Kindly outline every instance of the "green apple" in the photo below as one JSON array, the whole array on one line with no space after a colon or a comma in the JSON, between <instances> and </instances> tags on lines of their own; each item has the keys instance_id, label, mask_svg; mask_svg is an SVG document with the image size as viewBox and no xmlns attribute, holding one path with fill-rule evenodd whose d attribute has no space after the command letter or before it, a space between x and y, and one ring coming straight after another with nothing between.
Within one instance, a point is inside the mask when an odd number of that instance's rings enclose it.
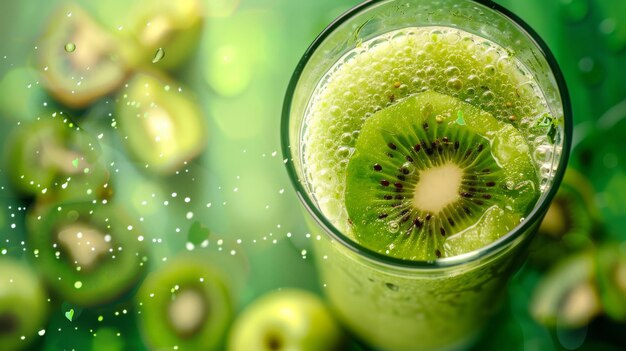
<instances>
[{"instance_id":1,"label":"green apple","mask_svg":"<svg viewBox=\"0 0 626 351\"><path fill-rule=\"evenodd\" d=\"M310 292L293 289L289 289L270 293L253 302L239 317L233 325L229 338L228 351L325 351L338 350L342 347L343 335L341 328L320 298Z\"/></svg>"}]
</instances>

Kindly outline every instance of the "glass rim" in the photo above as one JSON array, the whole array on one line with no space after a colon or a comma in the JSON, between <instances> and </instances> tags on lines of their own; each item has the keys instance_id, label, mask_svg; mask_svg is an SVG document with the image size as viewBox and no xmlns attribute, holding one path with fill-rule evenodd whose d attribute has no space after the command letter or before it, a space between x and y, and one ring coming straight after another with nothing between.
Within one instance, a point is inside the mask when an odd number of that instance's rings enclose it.
<instances>
[{"instance_id":1,"label":"glass rim","mask_svg":"<svg viewBox=\"0 0 626 351\"><path fill-rule=\"evenodd\" d=\"M532 39L542 53L556 82L563 111L563 142L560 159L550 189L539 198L537 203L521 223L504 235L493 242L480 248L460 255L432 260L411 260L392 257L367 248L350 238L329 221L315 203L312 197L302 184L297 174L291 154L291 144L289 138L289 126L293 95L304 69L315 51L334 30L359 13L378 3L395 0L366 0L343 13L324 29L309 46L299 61L290 80L283 103L281 122L281 148L286 169L300 201L316 222L334 239L355 253L378 264L395 268L417 270L415 269L430 270L455 267L489 257L502 251L515 241L532 226L547 209L559 188L556 184L560 184L564 175L569 157L573 131L571 102L563 74L553 54L545 42L526 22L504 7L490 0L467 0L481 5L501 14L515 24Z\"/></svg>"}]
</instances>

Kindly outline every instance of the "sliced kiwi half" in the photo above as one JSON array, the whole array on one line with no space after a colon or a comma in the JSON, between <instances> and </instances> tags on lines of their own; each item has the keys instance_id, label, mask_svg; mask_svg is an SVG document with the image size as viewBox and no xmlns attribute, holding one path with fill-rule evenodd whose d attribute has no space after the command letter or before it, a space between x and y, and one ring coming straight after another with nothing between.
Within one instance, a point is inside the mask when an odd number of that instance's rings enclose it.
<instances>
[{"instance_id":1,"label":"sliced kiwi half","mask_svg":"<svg viewBox=\"0 0 626 351\"><path fill-rule=\"evenodd\" d=\"M138 167L153 173L164 175L171 174L200 153L205 146L206 132L203 116L197 103L178 84L164 77L146 73L137 73L129 82L126 88L121 90L117 105L117 112L120 129L124 144L130 153L139 163Z\"/></svg>"},{"instance_id":2,"label":"sliced kiwi half","mask_svg":"<svg viewBox=\"0 0 626 351\"><path fill-rule=\"evenodd\" d=\"M530 210L538 197L538 177L525 139L513 126L497 120L490 114L450 96L428 91L407 98L372 115L363 125L347 168L346 189L346 207L354 233L358 241L368 248L397 258L413 260L429 260L457 255L482 247L513 229Z\"/></svg>"},{"instance_id":3,"label":"sliced kiwi half","mask_svg":"<svg viewBox=\"0 0 626 351\"><path fill-rule=\"evenodd\" d=\"M139 322L145 341L152 349L159 350L171 349L204 351L217 350L220 346L233 315L233 309L230 294L224 279L215 267L199 256L185 255L176 258L161 268L149 274L141 286L136 296L136 300L141 316Z\"/></svg>"},{"instance_id":4,"label":"sliced kiwi half","mask_svg":"<svg viewBox=\"0 0 626 351\"><path fill-rule=\"evenodd\" d=\"M538 235L534 238L529 251L529 262L538 267L545 268L556 262L561 258L573 252L578 251L593 245L593 237L597 226L598 216L593 198L594 194L593 188L585 176L572 168L568 168L559 189L548 210L538 230Z\"/></svg>"},{"instance_id":5,"label":"sliced kiwi half","mask_svg":"<svg viewBox=\"0 0 626 351\"><path fill-rule=\"evenodd\" d=\"M98 98L110 93L122 83L126 76L127 69L117 40L97 24L86 11L75 5L61 7L48 23L40 42L40 47L38 51L40 70L47 88L54 97L65 105L74 108L83 108Z\"/></svg>"},{"instance_id":6,"label":"sliced kiwi half","mask_svg":"<svg viewBox=\"0 0 626 351\"><path fill-rule=\"evenodd\" d=\"M592 250L587 250L562 260L549 271L538 283L533 293L530 308L531 314L536 321L548 326L559 326L567 328L579 328L587 324L602 311L599 299L598 289L595 278L595 265Z\"/></svg>"},{"instance_id":7,"label":"sliced kiwi half","mask_svg":"<svg viewBox=\"0 0 626 351\"><path fill-rule=\"evenodd\" d=\"M146 257L142 240L143 234L135 221L127 217L124 210L115 205L90 202L56 203L29 215L28 232L29 244L35 256L34 262L51 288L64 301L85 307L105 304L125 294L138 282L144 270Z\"/></svg>"},{"instance_id":8,"label":"sliced kiwi half","mask_svg":"<svg viewBox=\"0 0 626 351\"><path fill-rule=\"evenodd\" d=\"M36 274L25 264L16 260L5 258L0 258L0 348L5 351L22 350L37 337L37 333L43 326L48 315L47 295L43 285Z\"/></svg>"},{"instance_id":9,"label":"sliced kiwi half","mask_svg":"<svg viewBox=\"0 0 626 351\"><path fill-rule=\"evenodd\" d=\"M10 180L15 189L26 197L39 197L47 201L51 200L60 201L64 199L71 199L75 200L105 198L112 194L108 183L110 175L101 159L101 149L97 139L75 125L65 115L58 113L41 116L38 120L23 123L15 127L6 147L8 164L6 168L10 170Z\"/></svg>"}]
</instances>

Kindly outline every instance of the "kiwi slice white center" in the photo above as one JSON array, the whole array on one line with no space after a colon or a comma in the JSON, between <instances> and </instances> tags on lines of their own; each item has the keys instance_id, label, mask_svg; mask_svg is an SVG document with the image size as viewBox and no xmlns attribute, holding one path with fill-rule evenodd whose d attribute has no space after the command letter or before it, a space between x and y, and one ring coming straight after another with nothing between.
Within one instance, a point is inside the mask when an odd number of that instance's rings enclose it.
<instances>
[{"instance_id":1,"label":"kiwi slice white center","mask_svg":"<svg viewBox=\"0 0 626 351\"><path fill-rule=\"evenodd\" d=\"M73 261L82 269L88 271L94 268L98 261L99 257L106 253L111 247L110 243L106 241L104 235L97 229L91 226L79 222L67 225L60 229L57 236L59 242L68 252Z\"/></svg>"},{"instance_id":2,"label":"kiwi slice white center","mask_svg":"<svg viewBox=\"0 0 626 351\"><path fill-rule=\"evenodd\" d=\"M419 175L419 180L416 186L413 197L413 203L414 207L423 211L437 214L448 205L457 201L459 197L459 191L463 177L463 170L454 163L448 162L443 165L422 171Z\"/></svg>"},{"instance_id":3,"label":"kiwi slice white center","mask_svg":"<svg viewBox=\"0 0 626 351\"><path fill-rule=\"evenodd\" d=\"M471 105L449 96L429 91L409 97L371 116L364 124L347 168L346 189L346 208L356 239L366 247L398 258L414 260L429 260L456 255L482 247L513 229L534 204L538 195L538 176L524 137L514 127Z\"/></svg>"},{"instance_id":4,"label":"kiwi slice white center","mask_svg":"<svg viewBox=\"0 0 626 351\"><path fill-rule=\"evenodd\" d=\"M185 289L176 295L173 299L168 308L168 315L171 323L176 332L183 336L193 334L201 328L205 319L207 306L206 305L205 298L199 292L192 289Z\"/></svg>"}]
</instances>

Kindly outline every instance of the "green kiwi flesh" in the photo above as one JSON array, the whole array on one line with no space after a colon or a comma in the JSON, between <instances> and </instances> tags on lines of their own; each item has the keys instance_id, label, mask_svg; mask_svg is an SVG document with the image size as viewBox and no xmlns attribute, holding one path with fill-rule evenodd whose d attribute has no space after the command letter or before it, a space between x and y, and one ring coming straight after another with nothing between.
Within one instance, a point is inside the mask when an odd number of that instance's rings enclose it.
<instances>
[{"instance_id":1,"label":"green kiwi flesh","mask_svg":"<svg viewBox=\"0 0 626 351\"><path fill-rule=\"evenodd\" d=\"M179 350L196 350L200 351L217 350L222 342L233 315L231 298L223 278L205 259L196 256L188 255L178 257L159 269L149 274L137 292L136 299L141 315L139 322L145 341L153 349L171 349L175 347Z\"/></svg>"},{"instance_id":2,"label":"green kiwi flesh","mask_svg":"<svg viewBox=\"0 0 626 351\"><path fill-rule=\"evenodd\" d=\"M105 304L123 295L137 283L145 268L145 248L140 239L143 235L136 222L126 216L123 210L115 205L89 202L51 204L29 216L28 230L30 247L36 254L34 262L49 286L65 301L86 307Z\"/></svg>"},{"instance_id":3,"label":"green kiwi flesh","mask_svg":"<svg viewBox=\"0 0 626 351\"><path fill-rule=\"evenodd\" d=\"M372 115L364 124L357 140L354 153L348 164L346 188L346 208L357 240L368 248L397 258L411 260L430 260L462 254L486 245L513 229L530 210L538 197L538 177L525 139L513 126L497 120L490 114L450 96L428 91L410 97Z\"/></svg>"},{"instance_id":4,"label":"green kiwi flesh","mask_svg":"<svg viewBox=\"0 0 626 351\"><path fill-rule=\"evenodd\" d=\"M569 328L578 328L587 324L602 311L598 294L598 289L595 279L595 265L593 256L590 251L584 251L559 262L540 280L533 293L530 308L531 314L536 321L548 326L559 326Z\"/></svg>"},{"instance_id":5,"label":"green kiwi flesh","mask_svg":"<svg viewBox=\"0 0 626 351\"><path fill-rule=\"evenodd\" d=\"M108 183L109 174L100 157L102 153L98 141L86 132L76 126L63 115L58 114L43 116L37 120L23 123L14 128L14 132L9 139L7 148L8 152L7 157L10 167L10 179L14 188L20 193L27 197L35 197L58 201L65 199L80 200L103 198L107 197L111 190Z\"/></svg>"},{"instance_id":6,"label":"green kiwi flesh","mask_svg":"<svg viewBox=\"0 0 626 351\"><path fill-rule=\"evenodd\" d=\"M72 108L81 108L85 107L98 98L110 93L122 83L126 76L127 69L116 39L108 33L93 20L90 15L79 7L74 5L60 8L56 15L52 16L41 40L41 47L38 51L40 70L48 90L60 102ZM74 50L68 50L69 45Z\"/></svg>"},{"instance_id":7,"label":"green kiwi flesh","mask_svg":"<svg viewBox=\"0 0 626 351\"><path fill-rule=\"evenodd\" d=\"M139 167L158 174L165 175L173 173L200 153L204 147L206 136L204 119L199 107L191 97L179 89L179 85L164 78L145 73L137 73L121 92L117 105L118 118L125 146L132 155L140 162Z\"/></svg>"},{"instance_id":8,"label":"green kiwi flesh","mask_svg":"<svg viewBox=\"0 0 626 351\"><path fill-rule=\"evenodd\" d=\"M28 267L19 261L0 257L0 348L6 351L21 350L37 336L37 331L41 329L47 317L47 295L44 288L36 274Z\"/></svg>"}]
</instances>

